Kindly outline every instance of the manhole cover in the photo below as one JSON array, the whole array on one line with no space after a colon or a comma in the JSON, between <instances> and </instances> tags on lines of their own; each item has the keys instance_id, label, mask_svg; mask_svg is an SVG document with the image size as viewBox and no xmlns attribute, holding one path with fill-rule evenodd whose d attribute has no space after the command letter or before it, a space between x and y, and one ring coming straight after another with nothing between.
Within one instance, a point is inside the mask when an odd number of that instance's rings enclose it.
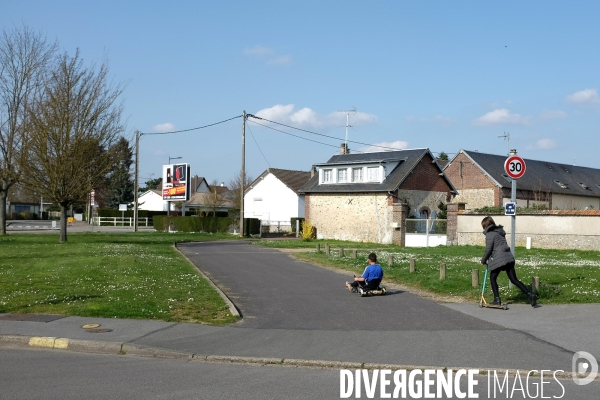
<instances>
[{"instance_id":1,"label":"manhole cover","mask_svg":"<svg viewBox=\"0 0 600 400\"><path fill-rule=\"evenodd\" d=\"M87 329L86 332L91 333L101 333L112 332L112 329L101 328L98 328L94 329Z\"/></svg>"},{"instance_id":2,"label":"manhole cover","mask_svg":"<svg viewBox=\"0 0 600 400\"><path fill-rule=\"evenodd\" d=\"M89 329L96 328L100 327L101 325L97 323L89 323L91 324L86 324L81 327L81 328L85 329Z\"/></svg>"}]
</instances>

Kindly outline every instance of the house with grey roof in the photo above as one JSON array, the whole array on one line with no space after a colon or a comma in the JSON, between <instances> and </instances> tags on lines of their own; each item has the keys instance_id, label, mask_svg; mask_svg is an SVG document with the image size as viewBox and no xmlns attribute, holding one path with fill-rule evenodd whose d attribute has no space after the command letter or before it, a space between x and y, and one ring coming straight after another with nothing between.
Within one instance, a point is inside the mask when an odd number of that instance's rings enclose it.
<instances>
[{"instance_id":1,"label":"house with grey roof","mask_svg":"<svg viewBox=\"0 0 600 400\"><path fill-rule=\"evenodd\" d=\"M404 245L403 222L406 217L421 217L428 218L439 211L438 204L448 202L456 191L428 148L370 153L342 154L332 156L326 163L313 165L313 177L298 191L305 195L305 216L316 227L318 238L383 243L395 243Z\"/></svg>"},{"instance_id":2,"label":"house with grey roof","mask_svg":"<svg viewBox=\"0 0 600 400\"><path fill-rule=\"evenodd\" d=\"M526 168L524 175L516 181L517 188L516 195L518 207L531 207L536 206L553 210L571 210L600 209L600 169L536 160L524 159ZM482 153L474 151L460 150L457 154L444 168L444 172L458 192L453 201L464 205L464 209L475 209L487 206L502 206L511 199L511 182L503 167L508 156Z\"/></svg>"},{"instance_id":3,"label":"house with grey roof","mask_svg":"<svg viewBox=\"0 0 600 400\"><path fill-rule=\"evenodd\" d=\"M272 168L268 168L245 189L244 194L244 218L257 218L261 220L263 225L281 226L282 224L290 228L291 218L304 218L305 209L304 198L304 193L299 193L299 189L310 179L310 172L306 171L298 171Z\"/></svg>"}]
</instances>

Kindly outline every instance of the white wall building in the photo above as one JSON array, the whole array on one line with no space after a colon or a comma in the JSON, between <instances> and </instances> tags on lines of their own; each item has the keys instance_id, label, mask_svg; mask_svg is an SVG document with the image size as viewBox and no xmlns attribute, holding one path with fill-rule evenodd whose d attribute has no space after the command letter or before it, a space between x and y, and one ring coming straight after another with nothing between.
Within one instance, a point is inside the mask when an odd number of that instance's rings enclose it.
<instances>
[{"instance_id":1,"label":"white wall building","mask_svg":"<svg viewBox=\"0 0 600 400\"><path fill-rule=\"evenodd\" d=\"M155 189L157 190L149 190L145 192L138 197L138 202L139 204L138 209L140 210L155 211L167 211L168 202L162 199L161 190Z\"/></svg>"},{"instance_id":2,"label":"white wall building","mask_svg":"<svg viewBox=\"0 0 600 400\"><path fill-rule=\"evenodd\" d=\"M269 168L264 172L253 182L249 186L245 191L244 200L244 218L257 218L263 221L269 221L272 223L281 222L290 223L291 218L304 218L305 212L305 206L304 195L297 192L310 179L310 172L286 170L281 169Z\"/></svg>"}]
</instances>

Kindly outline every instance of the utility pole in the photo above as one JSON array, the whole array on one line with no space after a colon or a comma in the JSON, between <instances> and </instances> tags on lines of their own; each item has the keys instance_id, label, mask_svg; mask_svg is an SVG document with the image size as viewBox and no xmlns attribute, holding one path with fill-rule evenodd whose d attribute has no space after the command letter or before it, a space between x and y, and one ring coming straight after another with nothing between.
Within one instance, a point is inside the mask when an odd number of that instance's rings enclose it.
<instances>
[{"instance_id":1,"label":"utility pole","mask_svg":"<svg viewBox=\"0 0 600 400\"><path fill-rule=\"evenodd\" d=\"M246 118L247 118L245 110L244 110L242 115L243 119L242 130L242 161L240 181L240 195L241 199L240 208L240 237L244 237L244 194L245 172L245 130Z\"/></svg>"},{"instance_id":2,"label":"utility pole","mask_svg":"<svg viewBox=\"0 0 600 400\"><path fill-rule=\"evenodd\" d=\"M138 232L138 204L139 170L139 145L140 133L138 129L135 132L136 137L136 141L135 145L136 149L135 174L134 195L134 232Z\"/></svg>"}]
</instances>

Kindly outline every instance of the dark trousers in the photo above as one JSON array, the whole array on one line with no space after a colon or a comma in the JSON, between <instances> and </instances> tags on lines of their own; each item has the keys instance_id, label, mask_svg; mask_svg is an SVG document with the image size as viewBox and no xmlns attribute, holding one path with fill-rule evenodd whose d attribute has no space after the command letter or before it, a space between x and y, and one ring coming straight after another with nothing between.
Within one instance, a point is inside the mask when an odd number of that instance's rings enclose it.
<instances>
[{"instance_id":1,"label":"dark trousers","mask_svg":"<svg viewBox=\"0 0 600 400\"><path fill-rule=\"evenodd\" d=\"M381 283L381 279L374 279L376 280L372 280L367 284L366 282L362 281L354 281L349 284L353 288L358 288L359 286L364 290L374 290L378 288L380 283Z\"/></svg>"},{"instance_id":2,"label":"dark trousers","mask_svg":"<svg viewBox=\"0 0 600 400\"><path fill-rule=\"evenodd\" d=\"M499 297L499 290L497 282L497 277L501 271L506 271L507 274L510 281L511 282L520 289L523 293L527 295L528 291L526 287L522 282L518 280L515 270L515 262L511 262L490 272L490 280L493 293L495 298Z\"/></svg>"}]
</instances>

